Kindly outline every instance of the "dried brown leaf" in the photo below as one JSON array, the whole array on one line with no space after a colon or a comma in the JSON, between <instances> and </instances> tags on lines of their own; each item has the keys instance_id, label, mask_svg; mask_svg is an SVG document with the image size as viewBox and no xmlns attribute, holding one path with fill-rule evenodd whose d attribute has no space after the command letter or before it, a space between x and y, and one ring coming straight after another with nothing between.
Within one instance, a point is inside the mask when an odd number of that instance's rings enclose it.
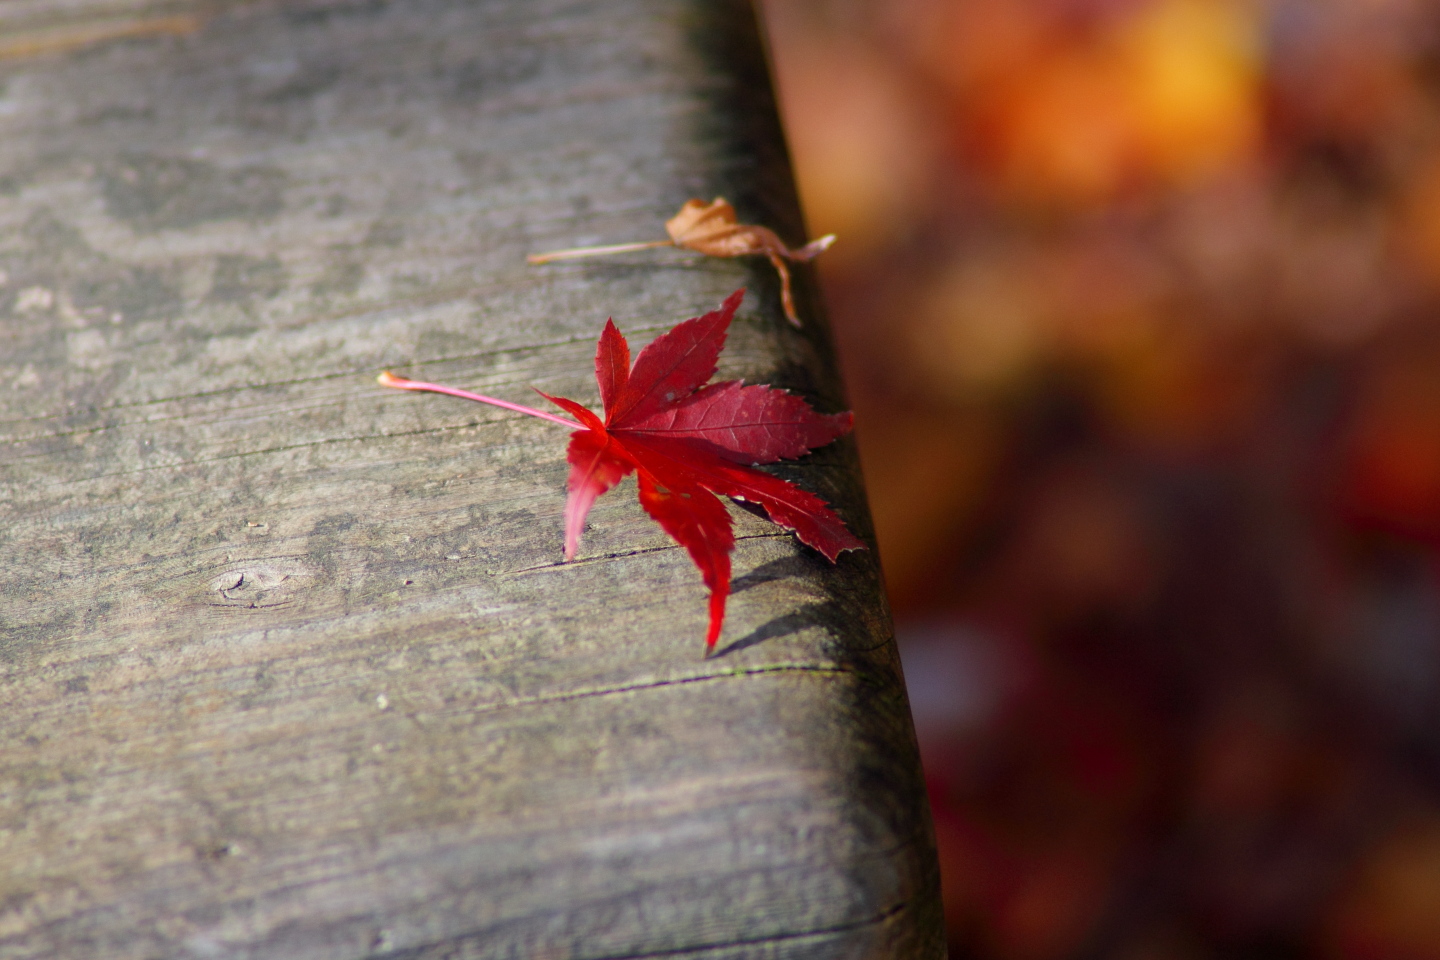
<instances>
[{"instance_id":1,"label":"dried brown leaf","mask_svg":"<svg viewBox=\"0 0 1440 960\"><path fill-rule=\"evenodd\" d=\"M708 204L698 199L689 199L665 225L671 244L710 256L731 257L760 254L768 257L780 278L782 303L786 317L796 328L801 325L793 298L790 273L786 261L807 262L830 246L836 238L831 233L797 249L789 249L772 230L762 226L740 224L733 206L719 196ZM642 242L563 250L528 256L527 261L537 264L558 260L625 252L666 245L667 241L646 241Z\"/></svg>"}]
</instances>

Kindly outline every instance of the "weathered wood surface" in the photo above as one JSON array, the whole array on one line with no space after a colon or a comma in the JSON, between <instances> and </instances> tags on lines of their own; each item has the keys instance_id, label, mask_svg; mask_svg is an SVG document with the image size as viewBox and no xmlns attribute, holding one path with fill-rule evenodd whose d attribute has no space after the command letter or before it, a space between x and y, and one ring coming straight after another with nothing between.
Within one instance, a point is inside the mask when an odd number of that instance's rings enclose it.
<instances>
[{"instance_id":1,"label":"weathered wood surface","mask_svg":"<svg viewBox=\"0 0 1440 960\"><path fill-rule=\"evenodd\" d=\"M61 0L0 7L0 815L0 956L85 958L620 957L935 957L942 953L935 872L910 723L873 554L845 556L835 568L762 519L737 509L736 580L721 656L703 660L704 588L684 554L637 508L630 483L598 503L579 562L560 563L565 434L552 425L445 398L381 390L373 379L384 368L527 401L529 385L594 403L593 342L607 314L638 342L748 286L721 373L792 386L831 410L842 405L808 275L798 278L806 331L785 326L769 266L661 250L599 262L529 268L524 253L577 243L648 238L686 197L722 194L793 242L803 234L749 8L715 0L435 0L210 4ZM830 498L860 533L869 527L849 442L778 470Z\"/></svg>"}]
</instances>

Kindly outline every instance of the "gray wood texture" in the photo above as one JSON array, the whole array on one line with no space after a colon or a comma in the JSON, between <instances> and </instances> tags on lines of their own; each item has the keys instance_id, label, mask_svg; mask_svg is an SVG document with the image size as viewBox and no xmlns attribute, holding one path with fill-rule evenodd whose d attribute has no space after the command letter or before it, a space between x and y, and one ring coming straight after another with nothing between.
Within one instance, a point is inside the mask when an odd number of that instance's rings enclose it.
<instances>
[{"instance_id":1,"label":"gray wood texture","mask_svg":"<svg viewBox=\"0 0 1440 960\"><path fill-rule=\"evenodd\" d=\"M527 267L527 251L664 236L661 224L687 197L722 195L793 243L804 236L751 9L708 0L434 0L209 4L14 0L0 6L0 954L3 958L933 958L943 954L935 862L910 719L873 551L829 563L765 520L737 507L736 583L718 656L704 659L705 590L689 560L637 507L631 482L599 501L577 562L561 563L565 433L554 425L457 400L383 390L373 380L382 368L531 403L529 385L596 404L592 350L608 315L636 344L748 287L720 372L798 389L827 411L844 407L810 274L796 271L804 331L785 325L769 265L660 250L601 261ZM853 446L847 441L776 471L822 494L869 538Z\"/></svg>"}]
</instances>

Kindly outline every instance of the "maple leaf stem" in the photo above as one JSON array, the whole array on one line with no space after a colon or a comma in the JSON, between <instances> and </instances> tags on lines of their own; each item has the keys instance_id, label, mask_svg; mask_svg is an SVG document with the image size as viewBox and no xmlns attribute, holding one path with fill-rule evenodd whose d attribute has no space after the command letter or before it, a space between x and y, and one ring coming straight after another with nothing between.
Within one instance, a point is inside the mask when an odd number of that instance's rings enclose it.
<instances>
[{"instance_id":1,"label":"maple leaf stem","mask_svg":"<svg viewBox=\"0 0 1440 960\"><path fill-rule=\"evenodd\" d=\"M479 402L544 419L575 430L586 429L582 424L541 410L447 386L399 377L385 370L377 379L380 384L387 387L407 390L438 393Z\"/></svg>"},{"instance_id":2,"label":"maple leaf stem","mask_svg":"<svg viewBox=\"0 0 1440 960\"><path fill-rule=\"evenodd\" d=\"M836 239L836 235L832 233L816 239L796 250L787 251L785 255L793 261L806 262L812 259L830 247Z\"/></svg>"},{"instance_id":3,"label":"maple leaf stem","mask_svg":"<svg viewBox=\"0 0 1440 960\"><path fill-rule=\"evenodd\" d=\"M652 241L627 243L610 245L573 248L527 255L527 263L540 264L556 261L631 252L674 245L670 239Z\"/></svg>"}]
</instances>

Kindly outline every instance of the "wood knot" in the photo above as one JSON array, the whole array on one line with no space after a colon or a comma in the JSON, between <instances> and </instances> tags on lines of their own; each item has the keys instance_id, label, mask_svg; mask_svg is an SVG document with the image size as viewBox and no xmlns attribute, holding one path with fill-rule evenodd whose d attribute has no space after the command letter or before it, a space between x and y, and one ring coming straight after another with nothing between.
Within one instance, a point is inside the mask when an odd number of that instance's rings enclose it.
<instances>
[{"instance_id":1,"label":"wood knot","mask_svg":"<svg viewBox=\"0 0 1440 960\"><path fill-rule=\"evenodd\" d=\"M283 565L259 563L233 565L209 582L210 603L214 605L254 609L280 606L293 602L304 589L303 581L310 573L300 564Z\"/></svg>"}]
</instances>

